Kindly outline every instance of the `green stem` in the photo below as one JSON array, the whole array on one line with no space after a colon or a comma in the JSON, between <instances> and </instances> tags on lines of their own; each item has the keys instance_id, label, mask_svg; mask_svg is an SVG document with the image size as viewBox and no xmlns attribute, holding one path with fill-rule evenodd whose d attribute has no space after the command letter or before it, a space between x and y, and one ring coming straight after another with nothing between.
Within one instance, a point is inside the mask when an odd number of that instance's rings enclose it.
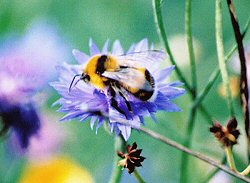
<instances>
[{"instance_id":1,"label":"green stem","mask_svg":"<svg viewBox=\"0 0 250 183\"><path fill-rule=\"evenodd\" d=\"M126 150L126 143L122 137L120 136L119 136L115 138L115 149L113 170L109 183L119 183L121 180L122 175L123 171L121 167L119 165L118 167L118 162L120 159L116 153L118 151L125 152Z\"/></svg>"},{"instance_id":2,"label":"green stem","mask_svg":"<svg viewBox=\"0 0 250 183\"><path fill-rule=\"evenodd\" d=\"M229 147L225 147L226 154L227 158L227 160L231 169L236 172L238 172L236 167L235 164L232 151L232 147L230 145Z\"/></svg>"},{"instance_id":3,"label":"green stem","mask_svg":"<svg viewBox=\"0 0 250 183\"><path fill-rule=\"evenodd\" d=\"M135 168L133 175L134 173L134 175L139 183L146 183L142 178L136 169Z\"/></svg>"},{"instance_id":4,"label":"green stem","mask_svg":"<svg viewBox=\"0 0 250 183\"><path fill-rule=\"evenodd\" d=\"M216 67L210 76L207 84L204 88L199 94L196 99L194 104L192 105L197 105L195 106L199 107L199 104L202 102L209 92L211 88L215 82L215 81L218 77L220 73L220 71L219 67ZM225 55L225 60L227 63L231 57L236 50L237 48L237 44L235 44L230 50L226 56ZM250 17L249 17L244 29L243 35L245 36L247 32L249 29L250 21ZM211 123L212 125L212 120Z\"/></svg>"},{"instance_id":5,"label":"green stem","mask_svg":"<svg viewBox=\"0 0 250 183\"><path fill-rule=\"evenodd\" d=\"M216 25L215 23L216 31L216 44L217 48L218 60L222 76L222 79L226 89L227 99L231 117L234 117L235 115L235 114L233 106L233 102L230 88L229 84L228 75L225 62L224 51L223 41L222 24L222 5L221 0L216 0L216 14L215 19Z\"/></svg>"},{"instance_id":6,"label":"green stem","mask_svg":"<svg viewBox=\"0 0 250 183\"><path fill-rule=\"evenodd\" d=\"M196 99L197 89L197 78L196 71L195 58L192 39L191 19L191 0L186 0L186 8L185 12L186 25L185 23L187 38L187 42L188 46L190 63L191 67L191 72L193 88L192 92L193 94L193 101L197 100ZM190 147L191 145L194 127L197 108L196 107L198 106L193 105L190 111L189 117L188 120L188 125L186 133L186 137L185 145L186 147ZM180 176L181 182L187 182L188 176L188 167L189 163L188 155L185 153L182 154L181 162L181 166L180 171L181 171Z\"/></svg>"},{"instance_id":7,"label":"green stem","mask_svg":"<svg viewBox=\"0 0 250 183\"><path fill-rule=\"evenodd\" d=\"M195 95L194 94L192 88L183 75L178 66L174 58L169 45L167 35L164 27L162 15L161 8L161 0L153 0L153 4L155 20L159 36L162 40L165 48L169 56L171 64L176 66L176 68L175 70L180 80L184 83L189 95L191 95L192 99L193 99ZM211 118L212 120L211 116L201 104L199 108L202 114L210 121Z\"/></svg>"},{"instance_id":8,"label":"green stem","mask_svg":"<svg viewBox=\"0 0 250 183\"><path fill-rule=\"evenodd\" d=\"M191 0L186 0L186 4L185 19L185 25L187 38L187 42L189 54L190 65L191 67L191 72L193 95L196 96L197 86L197 77L196 70L195 57L193 45L191 23Z\"/></svg>"},{"instance_id":9,"label":"green stem","mask_svg":"<svg viewBox=\"0 0 250 183\"><path fill-rule=\"evenodd\" d=\"M212 73L209 78L208 81L207 85L204 88L198 95L193 105L197 107L199 106L201 102L202 102L209 92L219 75L220 74L220 70L218 66ZM225 59L227 62L232 55L236 49L237 47L235 44L233 47L225 57ZM212 120L211 123L212 125Z\"/></svg>"},{"instance_id":10,"label":"green stem","mask_svg":"<svg viewBox=\"0 0 250 183\"><path fill-rule=\"evenodd\" d=\"M169 45L167 35L164 27L162 15L161 8L161 0L153 0L153 4L154 10L155 20L158 32L164 44L166 50L169 56L171 64L176 66L175 70L177 74L181 81L185 83L186 88L190 91L193 89L191 87L183 75L178 66L174 58L171 50Z\"/></svg>"},{"instance_id":11,"label":"green stem","mask_svg":"<svg viewBox=\"0 0 250 183\"><path fill-rule=\"evenodd\" d=\"M196 112L196 108L194 107L192 107L190 111L189 117L188 120L188 126L186 132L186 137L185 144L184 142L185 147L189 148L191 146L192 142L193 133L195 122ZM188 181L188 171L189 159L187 154L185 153L183 153L181 157L180 177L182 183L184 183Z\"/></svg>"},{"instance_id":12,"label":"green stem","mask_svg":"<svg viewBox=\"0 0 250 183\"><path fill-rule=\"evenodd\" d=\"M248 175L250 172L250 164L245 170L240 173L242 175Z\"/></svg>"}]
</instances>

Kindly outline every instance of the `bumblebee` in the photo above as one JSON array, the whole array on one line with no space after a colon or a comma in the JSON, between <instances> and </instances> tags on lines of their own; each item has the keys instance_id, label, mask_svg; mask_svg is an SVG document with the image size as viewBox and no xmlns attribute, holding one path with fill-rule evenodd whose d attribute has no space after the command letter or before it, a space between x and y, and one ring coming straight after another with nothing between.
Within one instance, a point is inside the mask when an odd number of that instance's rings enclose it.
<instances>
[{"instance_id":1,"label":"bumblebee","mask_svg":"<svg viewBox=\"0 0 250 183\"><path fill-rule=\"evenodd\" d=\"M150 51L137 52L116 56L109 54L102 54L93 56L88 62L82 74L78 75L75 75L70 85L69 90L70 91L76 77L80 75L80 79L76 82L74 86L81 80L92 85L96 88L103 90L107 89L108 92L111 96L111 106L113 107L122 114L126 116L125 112L118 107L118 103L115 98L118 94L125 100L128 110L132 112L132 108L129 102L129 97L127 96L127 92L131 94L137 98L143 101L148 101L154 97L156 93L155 82L154 78L148 69L153 67L156 63L165 59L166 55L164 52L155 50L148 50Z\"/></svg>"}]
</instances>

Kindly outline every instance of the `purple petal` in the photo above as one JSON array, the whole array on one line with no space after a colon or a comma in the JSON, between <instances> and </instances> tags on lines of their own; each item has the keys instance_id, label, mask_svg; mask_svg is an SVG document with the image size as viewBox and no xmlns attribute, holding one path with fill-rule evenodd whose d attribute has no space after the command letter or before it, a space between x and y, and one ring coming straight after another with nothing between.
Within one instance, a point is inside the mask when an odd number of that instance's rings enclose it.
<instances>
[{"instance_id":1,"label":"purple petal","mask_svg":"<svg viewBox=\"0 0 250 183\"><path fill-rule=\"evenodd\" d=\"M80 117L82 114L81 112L77 111L75 112L73 112L69 113L59 120L62 121L68 121L73 119L76 118Z\"/></svg>"},{"instance_id":2,"label":"purple petal","mask_svg":"<svg viewBox=\"0 0 250 183\"><path fill-rule=\"evenodd\" d=\"M167 84L170 86L176 87L181 86L185 85L184 84L183 82L177 81L178 82L174 82Z\"/></svg>"},{"instance_id":3,"label":"purple petal","mask_svg":"<svg viewBox=\"0 0 250 183\"><path fill-rule=\"evenodd\" d=\"M140 120L140 122L144 125L145 125L145 121L143 116L139 116Z\"/></svg>"},{"instance_id":4,"label":"purple petal","mask_svg":"<svg viewBox=\"0 0 250 183\"><path fill-rule=\"evenodd\" d=\"M103 124L105 121L105 119L103 118L101 118L98 123L98 124L96 128L96 135L98 131L98 130Z\"/></svg>"},{"instance_id":5,"label":"purple petal","mask_svg":"<svg viewBox=\"0 0 250 183\"><path fill-rule=\"evenodd\" d=\"M126 126L121 124L117 124L118 127L121 132L122 136L123 136L125 141L127 141L131 134L131 127L130 126Z\"/></svg>"},{"instance_id":6,"label":"purple petal","mask_svg":"<svg viewBox=\"0 0 250 183\"><path fill-rule=\"evenodd\" d=\"M80 50L74 49L72 51L73 56L74 56L78 63L78 64L82 64L89 60L90 57L86 54L82 52L78 51Z\"/></svg>"},{"instance_id":7,"label":"purple petal","mask_svg":"<svg viewBox=\"0 0 250 183\"><path fill-rule=\"evenodd\" d=\"M157 106L158 110L164 110L170 112L177 112L182 110L177 106L177 105L173 103L165 96L160 92L159 92L155 101L155 103Z\"/></svg>"},{"instance_id":8,"label":"purple petal","mask_svg":"<svg viewBox=\"0 0 250 183\"><path fill-rule=\"evenodd\" d=\"M117 55L123 55L124 53L123 47L122 46L119 40L116 40L113 45L112 52L112 54Z\"/></svg>"},{"instance_id":9,"label":"purple petal","mask_svg":"<svg viewBox=\"0 0 250 183\"><path fill-rule=\"evenodd\" d=\"M93 38L90 38L89 43L90 55L92 56L100 53L100 50L99 49L92 39Z\"/></svg>"},{"instance_id":10,"label":"purple petal","mask_svg":"<svg viewBox=\"0 0 250 183\"><path fill-rule=\"evenodd\" d=\"M128 48L127 54L134 52L135 46L135 44L132 44L129 49Z\"/></svg>"},{"instance_id":11,"label":"purple petal","mask_svg":"<svg viewBox=\"0 0 250 183\"><path fill-rule=\"evenodd\" d=\"M148 49L148 41L146 38L140 41L140 42L136 44L134 51L135 52L147 51Z\"/></svg>"},{"instance_id":12,"label":"purple petal","mask_svg":"<svg viewBox=\"0 0 250 183\"><path fill-rule=\"evenodd\" d=\"M159 83L163 81L169 77L174 69L175 69L175 66L171 66L171 67L166 68L160 71L160 73L157 79L158 84Z\"/></svg>"},{"instance_id":13,"label":"purple petal","mask_svg":"<svg viewBox=\"0 0 250 183\"><path fill-rule=\"evenodd\" d=\"M92 116L90 123L90 126L93 131L93 129L94 125L96 121L98 118L97 116Z\"/></svg>"},{"instance_id":14,"label":"purple petal","mask_svg":"<svg viewBox=\"0 0 250 183\"><path fill-rule=\"evenodd\" d=\"M108 50L110 45L110 41L108 40L107 40L104 45L102 51L103 54L107 54L110 52Z\"/></svg>"},{"instance_id":15,"label":"purple petal","mask_svg":"<svg viewBox=\"0 0 250 183\"><path fill-rule=\"evenodd\" d=\"M80 119L80 122L83 122L92 114L88 113L87 114L83 114Z\"/></svg>"},{"instance_id":16,"label":"purple petal","mask_svg":"<svg viewBox=\"0 0 250 183\"><path fill-rule=\"evenodd\" d=\"M155 113L150 113L151 118L153 119L155 123L157 123L157 119L155 115L153 114Z\"/></svg>"},{"instance_id":17,"label":"purple petal","mask_svg":"<svg viewBox=\"0 0 250 183\"><path fill-rule=\"evenodd\" d=\"M174 99L186 93L185 89L181 88L173 87L167 85L167 86L164 87L159 89L161 93L162 92L167 98L171 99Z\"/></svg>"}]
</instances>

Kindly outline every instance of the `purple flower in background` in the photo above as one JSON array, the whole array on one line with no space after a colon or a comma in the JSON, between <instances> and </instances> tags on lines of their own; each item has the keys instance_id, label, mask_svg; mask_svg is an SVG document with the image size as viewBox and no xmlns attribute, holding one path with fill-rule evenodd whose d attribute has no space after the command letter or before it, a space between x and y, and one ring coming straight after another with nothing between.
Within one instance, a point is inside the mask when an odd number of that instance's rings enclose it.
<instances>
[{"instance_id":1,"label":"purple flower in background","mask_svg":"<svg viewBox=\"0 0 250 183\"><path fill-rule=\"evenodd\" d=\"M5 41L0 49L0 121L2 124L1 135L5 134L9 129L13 130L16 136L17 136L22 148L27 148L29 143L29 138L38 132L40 127L40 121L38 113L32 97L39 90L40 90L46 86L47 82L55 76L53 69L56 64L63 59L65 59L66 54L64 54L66 49L63 45L56 33L51 27L41 24L37 24L31 28L29 32L23 38L13 41Z\"/></svg>"},{"instance_id":2,"label":"purple flower in background","mask_svg":"<svg viewBox=\"0 0 250 183\"><path fill-rule=\"evenodd\" d=\"M51 114L47 111L44 111L39 113L40 120L41 122L41 126L38 133L34 136L29 137L29 144L28 149L21 149L16 137L15 135L11 140L11 147L13 147L23 154L25 154L28 159L31 160L36 160L38 159L43 161L61 153L61 149L63 144L70 138L71 134L70 132L66 130L63 126L53 122L58 121L58 118Z\"/></svg>"},{"instance_id":3,"label":"purple flower in background","mask_svg":"<svg viewBox=\"0 0 250 183\"><path fill-rule=\"evenodd\" d=\"M121 133L126 141L131 133L131 127L138 127L144 123L144 116L150 116L156 121L154 114L159 110L173 112L182 110L171 101L184 94L185 90L178 87L183 84L179 82L167 83L166 81L174 69L174 66L159 70L159 64L166 58L166 54L161 51L157 51L149 48L147 38L136 44L132 45L126 55L119 41L115 41L111 52L108 51L109 45L109 41L106 42L101 52L96 44L90 39L90 56L77 50L73 50L73 54L80 65L69 65L65 63L58 67L59 77L59 81L55 82L51 84L58 92L62 97L55 104L61 105L60 112L68 113L60 120L69 120L77 118L84 122L87 118L91 118L90 122L91 128L97 123L96 131L106 120L110 123L111 133L115 130L117 135ZM121 63L115 71L104 71L100 76L99 70L96 69L96 74L88 76L86 73L90 72L95 68L95 64L90 66L89 62L93 62L101 63L103 59L115 60ZM75 75L81 75L79 80L68 90ZM101 77L106 82L99 82L98 78ZM106 83L109 82L103 89L102 85ZM87 83L80 80L87 80Z\"/></svg>"}]
</instances>

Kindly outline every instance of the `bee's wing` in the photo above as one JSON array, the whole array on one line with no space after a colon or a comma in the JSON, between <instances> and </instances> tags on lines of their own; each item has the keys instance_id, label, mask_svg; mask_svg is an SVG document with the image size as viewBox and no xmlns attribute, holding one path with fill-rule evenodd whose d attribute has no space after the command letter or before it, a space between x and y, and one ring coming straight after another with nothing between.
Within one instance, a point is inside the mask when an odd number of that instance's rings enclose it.
<instances>
[{"instance_id":1,"label":"bee's wing","mask_svg":"<svg viewBox=\"0 0 250 183\"><path fill-rule=\"evenodd\" d=\"M128 87L138 89L140 89L148 91L153 91L153 88L151 84L145 79L145 75L140 71L134 68L126 68L115 72L110 72L106 71L101 75L103 76L117 81L123 85L124 87Z\"/></svg>"},{"instance_id":2,"label":"bee's wing","mask_svg":"<svg viewBox=\"0 0 250 183\"><path fill-rule=\"evenodd\" d=\"M149 68L153 66L154 64L159 63L168 57L164 51L156 50L149 50L147 51L137 52L133 52L128 54L117 56L118 61L120 65L125 66L138 68L141 67Z\"/></svg>"}]
</instances>

